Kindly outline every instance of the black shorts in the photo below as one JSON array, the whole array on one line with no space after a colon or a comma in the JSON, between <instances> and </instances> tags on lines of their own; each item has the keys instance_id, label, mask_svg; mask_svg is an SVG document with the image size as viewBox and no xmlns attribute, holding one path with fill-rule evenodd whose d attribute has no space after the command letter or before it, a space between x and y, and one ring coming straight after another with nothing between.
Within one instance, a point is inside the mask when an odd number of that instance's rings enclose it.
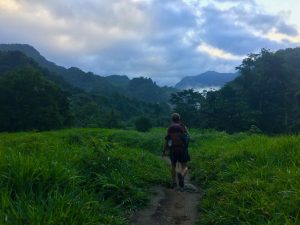
<instances>
[{"instance_id":1,"label":"black shorts","mask_svg":"<svg viewBox=\"0 0 300 225\"><path fill-rule=\"evenodd\" d=\"M172 163L172 164L176 164L178 162L182 163L186 163L186 162L190 161L190 157L187 149L183 149L185 150L170 151L170 159Z\"/></svg>"}]
</instances>

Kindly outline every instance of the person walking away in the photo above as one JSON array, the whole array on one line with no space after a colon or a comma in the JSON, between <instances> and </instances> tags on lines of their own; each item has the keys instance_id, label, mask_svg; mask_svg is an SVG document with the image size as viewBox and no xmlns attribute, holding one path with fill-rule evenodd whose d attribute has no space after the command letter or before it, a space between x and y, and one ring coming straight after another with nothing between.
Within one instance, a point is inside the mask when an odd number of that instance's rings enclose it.
<instances>
[{"instance_id":1,"label":"person walking away","mask_svg":"<svg viewBox=\"0 0 300 225\"><path fill-rule=\"evenodd\" d=\"M174 188L177 186L176 177L176 166L178 162L180 165L180 170L177 174L178 183L181 189L184 187L184 179L188 171L187 162L190 161L190 157L188 153L188 141L189 135L186 127L181 123L180 116L178 113L173 113L171 117L171 124L168 128L163 151L163 156L165 156L168 149L171 162L171 174L173 183L172 187Z\"/></svg>"}]
</instances>

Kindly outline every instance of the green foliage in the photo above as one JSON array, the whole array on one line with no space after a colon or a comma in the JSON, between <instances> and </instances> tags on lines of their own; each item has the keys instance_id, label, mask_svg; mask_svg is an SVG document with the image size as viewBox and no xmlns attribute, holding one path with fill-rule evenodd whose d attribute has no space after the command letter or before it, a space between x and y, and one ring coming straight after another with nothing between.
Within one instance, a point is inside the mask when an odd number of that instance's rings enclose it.
<instances>
[{"instance_id":1,"label":"green foliage","mask_svg":"<svg viewBox=\"0 0 300 225\"><path fill-rule=\"evenodd\" d=\"M111 83L113 85L120 88L124 88L124 87L128 86L128 85L130 81L130 79L125 75L109 75L111 76L106 76L105 79Z\"/></svg>"},{"instance_id":2,"label":"green foliage","mask_svg":"<svg viewBox=\"0 0 300 225\"><path fill-rule=\"evenodd\" d=\"M64 105L66 109L70 107L71 117L66 115L68 118L59 125L50 121L51 119L56 120L57 114L53 115L51 113L56 110L50 109L47 110L51 115L42 116L46 113L37 114L46 120L40 122L47 125L34 126L35 129L53 129L68 125L78 127L124 127L126 125L133 127L135 118L142 115L146 117L153 117L153 125L160 126L165 125L165 115L169 114L170 109L168 105L162 101L153 103L151 99L147 102L143 102L136 99L145 100L130 94L126 90L131 80L125 77L113 76L108 78L108 81L103 77L98 76L91 73L86 73L76 68L65 69L47 61L36 50L27 46L0 45L0 49L8 50L12 48L20 47L22 51L31 56L42 66L49 69L40 68L37 63L20 52L12 51L0 51L0 77L10 74L11 76L5 76L4 80L12 84L14 76L11 75L17 73L24 77L33 72L28 72L28 68L32 68L39 76L43 83L47 84L46 80L51 81L51 86L57 86L63 91L63 95L69 99ZM2 102L2 117L5 125L1 130L11 131L16 129L10 128L10 121L6 118L10 113L8 109L12 103L6 95L10 92L11 98L15 93L13 87L10 85L3 84L0 94L0 98ZM163 92L171 92L167 87L161 88L148 79L140 78L141 82L151 83L147 91L147 96L155 94L150 89L158 90L157 95L159 95ZM23 102L31 102L31 94L34 90L28 90L23 97ZM34 107L30 108L29 105L26 110L31 115L37 115ZM18 130L33 129L19 126ZM116 80L118 88L114 88L112 83ZM39 104L41 108L45 103L41 101ZM20 114L20 119L25 120L27 119ZM131 85L134 91L135 84ZM25 85L30 82L25 80ZM39 97L34 95L34 100ZM140 91L146 91L143 87ZM62 108L60 114L64 113Z\"/></svg>"},{"instance_id":3,"label":"green foliage","mask_svg":"<svg viewBox=\"0 0 300 225\"><path fill-rule=\"evenodd\" d=\"M32 58L41 68L46 69L52 73L56 74L55 81L62 83L64 82L68 84L72 87L88 93L108 97L116 93L130 98L134 98L140 101L151 103L166 103L171 93L175 92L176 89L168 87L160 87L149 78L140 77L130 80L125 76L114 75L114 76L103 77L90 72L86 73L78 68L74 67L67 69L47 60L35 49L31 45L11 44L0 44L0 52L15 51L20 51L29 58ZM54 75L49 77L54 78ZM1 63L1 56L0 58L0 65ZM1 72L1 65L0 67L0 74ZM60 80L57 78L63 78ZM12 61L13 64L16 64Z\"/></svg>"},{"instance_id":4,"label":"green foliage","mask_svg":"<svg viewBox=\"0 0 300 225\"><path fill-rule=\"evenodd\" d=\"M249 130L248 133L253 134L262 134L261 128L260 130L257 126L254 125L251 125Z\"/></svg>"},{"instance_id":5,"label":"green foliage","mask_svg":"<svg viewBox=\"0 0 300 225\"><path fill-rule=\"evenodd\" d=\"M165 131L161 129L157 128L152 128L151 131L146 133L144 132L131 131L129 132L126 130L120 130L113 132L114 133L109 136L109 141L114 142L122 143L122 145L131 148L137 147L140 148L153 152L160 155L163 148L164 140L164 138L166 134L166 129Z\"/></svg>"},{"instance_id":6,"label":"green foliage","mask_svg":"<svg viewBox=\"0 0 300 225\"><path fill-rule=\"evenodd\" d=\"M251 54L248 58L243 61L242 65L238 67L242 76L237 79L232 85L233 89L235 89L237 95L242 95L244 100L249 106L249 107L260 112L261 113L261 117L257 124L262 130L268 133L274 133L287 132L289 129L291 117L295 108L290 106L293 106L294 84L290 81L299 74L292 72L292 67L288 68L285 64L285 59L278 54L270 52L264 49L263 49L260 54Z\"/></svg>"},{"instance_id":7,"label":"green foliage","mask_svg":"<svg viewBox=\"0 0 300 225\"><path fill-rule=\"evenodd\" d=\"M141 100L147 102L158 102L162 103L163 102L167 102L169 97L171 93L175 91L175 89L171 88L164 87L164 88L159 87L155 82L153 82L151 78L140 77L138 78L133 78L129 83L125 93L127 92L129 96L133 97L139 100Z\"/></svg>"},{"instance_id":8,"label":"green foliage","mask_svg":"<svg viewBox=\"0 0 300 225\"><path fill-rule=\"evenodd\" d=\"M201 123L199 119L199 115L201 107L205 99L203 95L197 92L193 91L193 89L188 89L190 90L186 90L172 94L170 100L171 103L175 106L174 111L178 112L181 116L181 120L185 122L189 127L199 127Z\"/></svg>"},{"instance_id":9,"label":"green foliage","mask_svg":"<svg viewBox=\"0 0 300 225\"><path fill-rule=\"evenodd\" d=\"M1 76L0 79L0 131L6 131L29 130L35 129L42 130L54 129L63 127L69 124L70 122L69 104L66 95L54 84L44 79L39 71L31 67L26 67L26 68L11 72Z\"/></svg>"},{"instance_id":10,"label":"green foliage","mask_svg":"<svg viewBox=\"0 0 300 225\"><path fill-rule=\"evenodd\" d=\"M137 131L144 132L146 132L150 130L152 126L151 123L150 119L149 119L145 117L138 117L140 118L136 119L135 123L135 127Z\"/></svg>"},{"instance_id":11,"label":"green foliage","mask_svg":"<svg viewBox=\"0 0 300 225\"><path fill-rule=\"evenodd\" d=\"M112 128L117 128L121 126L121 122L120 117L121 119L120 113L114 110L111 110L105 121L105 127Z\"/></svg>"},{"instance_id":12,"label":"green foliage","mask_svg":"<svg viewBox=\"0 0 300 225\"><path fill-rule=\"evenodd\" d=\"M300 99L299 95L300 85L300 71L299 67L300 61L300 48L282 50L274 53L264 49L258 54L251 54L243 60L242 64L237 68L240 75L234 80L226 85L218 91L203 93L204 97L198 96L190 90L177 93L172 95L171 102L175 106L176 110L182 113L184 118L195 127L202 128L211 128L231 133L243 131L247 131L251 125L257 126L265 133L271 134L296 132L299 131ZM198 105L196 108L195 103Z\"/></svg>"},{"instance_id":13,"label":"green foliage","mask_svg":"<svg viewBox=\"0 0 300 225\"><path fill-rule=\"evenodd\" d=\"M20 69L24 67L25 66L32 66L36 65L33 60L27 57L23 54L21 52L15 51L11 51L13 52L0 52L0 76L11 70L11 68L18 69Z\"/></svg>"},{"instance_id":14,"label":"green foliage","mask_svg":"<svg viewBox=\"0 0 300 225\"><path fill-rule=\"evenodd\" d=\"M56 132L0 134L0 220L6 224L92 224L114 224L119 225L128 224L126 218L127 212L137 209L145 205L149 198L149 186L162 183L166 183L169 177L169 172L165 164L153 154L138 147L135 143L148 142L148 139L156 138L157 133L136 137L136 132L99 129L74 129ZM113 138L119 134L125 134L133 140L131 149L122 140Z\"/></svg>"},{"instance_id":15,"label":"green foliage","mask_svg":"<svg viewBox=\"0 0 300 225\"><path fill-rule=\"evenodd\" d=\"M299 171L300 161L300 136L291 136L269 137L261 135L251 135L241 134L229 135L225 133L215 132L201 132L191 134L194 139L191 150L192 159L191 166L193 169L193 178L200 182L201 186L204 190L204 194L200 205L201 215L199 224L272 224L276 225L285 224L300 224L300 211L299 207L300 203L300 175Z\"/></svg>"},{"instance_id":16,"label":"green foliage","mask_svg":"<svg viewBox=\"0 0 300 225\"><path fill-rule=\"evenodd\" d=\"M257 121L260 117L260 112L251 109L247 103L236 92L230 85L225 85L220 91L214 92L208 92L205 100L202 105L201 110L199 116L202 123L202 128L213 128L219 130L224 130L230 133L239 131L248 130L252 124L257 124Z\"/></svg>"}]
</instances>

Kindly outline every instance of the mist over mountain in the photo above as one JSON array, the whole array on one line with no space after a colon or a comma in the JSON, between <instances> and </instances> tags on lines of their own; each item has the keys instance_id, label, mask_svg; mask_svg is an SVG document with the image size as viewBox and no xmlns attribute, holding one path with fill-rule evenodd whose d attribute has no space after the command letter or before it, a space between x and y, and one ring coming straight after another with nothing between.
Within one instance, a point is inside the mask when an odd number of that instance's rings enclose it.
<instances>
[{"instance_id":1,"label":"mist over mountain","mask_svg":"<svg viewBox=\"0 0 300 225\"><path fill-rule=\"evenodd\" d=\"M219 88L223 86L230 81L234 80L238 75L237 73L221 73L213 71L207 71L207 72L194 76L189 76L185 77L179 82L175 85L175 88L183 90L183 89L187 89L192 88L197 90L198 89L209 88L207 89L214 88Z\"/></svg>"}]
</instances>

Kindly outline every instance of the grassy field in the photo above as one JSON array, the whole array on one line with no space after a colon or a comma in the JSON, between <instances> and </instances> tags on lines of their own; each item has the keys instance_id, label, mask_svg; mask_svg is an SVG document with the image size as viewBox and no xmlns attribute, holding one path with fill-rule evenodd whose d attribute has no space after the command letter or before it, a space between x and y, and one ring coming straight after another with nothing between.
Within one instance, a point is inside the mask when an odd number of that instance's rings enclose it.
<instances>
[{"instance_id":1,"label":"grassy field","mask_svg":"<svg viewBox=\"0 0 300 225\"><path fill-rule=\"evenodd\" d=\"M272 225L293 224L300 224L300 136L289 136L269 137L261 135L251 135L243 134L229 135L225 133L209 132L194 132L191 153L193 157L191 164L193 171L192 175L195 180L199 182L204 190L204 195L200 203L201 217L199 224L252 224L268 224Z\"/></svg>"},{"instance_id":2,"label":"grassy field","mask_svg":"<svg viewBox=\"0 0 300 225\"><path fill-rule=\"evenodd\" d=\"M148 134L144 134L133 131L128 131L101 129L71 129L51 132L33 133L0 134L0 224L32 224L36 225L81 224L91 225L96 224L128 224L127 217L129 212L143 206L149 198L149 187L154 185L167 183L169 178L168 167L153 154L160 151L163 139L163 134L159 129Z\"/></svg>"},{"instance_id":3,"label":"grassy field","mask_svg":"<svg viewBox=\"0 0 300 225\"><path fill-rule=\"evenodd\" d=\"M141 133L133 131L106 129L71 129L51 132L31 133L0 134L0 224L32 224L36 225L79 224L111 224L115 225L128 224L128 216L132 210L138 209L145 205L151 196L149 187L159 184L167 184L170 180L168 168L157 156L163 146L164 129L153 129L148 133ZM204 193L200 203L201 216L199 224L281 224L300 224L300 136L287 136L269 137L261 135L238 134L230 135L220 132L194 130L192 134L190 151L192 158L190 165L192 178L199 183Z\"/></svg>"}]
</instances>

